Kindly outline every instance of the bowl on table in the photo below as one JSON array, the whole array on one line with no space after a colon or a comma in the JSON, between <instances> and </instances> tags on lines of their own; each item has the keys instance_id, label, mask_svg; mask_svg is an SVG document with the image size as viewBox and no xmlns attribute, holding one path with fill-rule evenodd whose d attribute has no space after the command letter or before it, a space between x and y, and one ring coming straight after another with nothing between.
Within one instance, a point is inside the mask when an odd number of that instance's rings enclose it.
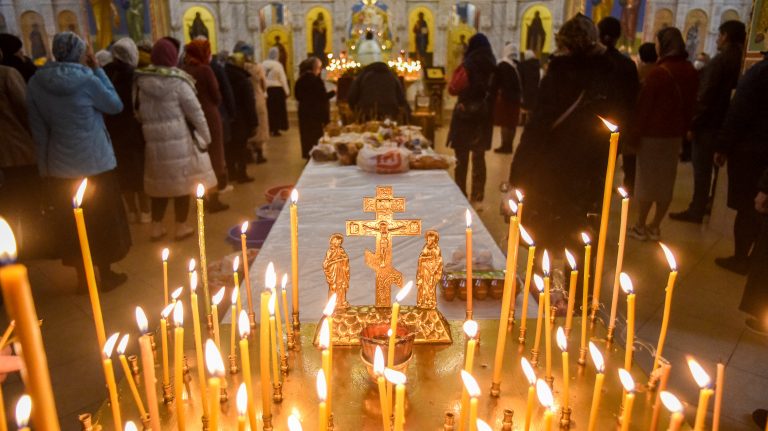
<instances>
[{"instance_id":1,"label":"bowl on table","mask_svg":"<svg viewBox=\"0 0 768 431\"><path fill-rule=\"evenodd\" d=\"M376 348L380 346L386 362L389 341L388 332L391 326L387 323L375 323L367 326L362 330L360 335L361 349L360 355L372 379L376 378L373 369L373 364ZM413 354L413 348L416 332L413 327L406 325L398 324L395 345L394 360L394 364L391 368L397 371L404 372Z\"/></svg>"}]
</instances>

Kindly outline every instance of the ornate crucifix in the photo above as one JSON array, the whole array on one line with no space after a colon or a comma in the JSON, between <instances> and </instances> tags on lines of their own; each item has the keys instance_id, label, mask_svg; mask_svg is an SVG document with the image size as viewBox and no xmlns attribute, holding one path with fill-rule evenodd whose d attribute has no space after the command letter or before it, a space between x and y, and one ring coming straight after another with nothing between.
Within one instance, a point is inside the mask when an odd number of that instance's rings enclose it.
<instances>
[{"instance_id":1,"label":"ornate crucifix","mask_svg":"<svg viewBox=\"0 0 768 431\"><path fill-rule=\"evenodd\" d=\"M376 216L375 220L351 220L346 222L346 236L376 236L376 251L365 250L365 263L376 273L376 307L391 307L391 284L403 287L403 275L392 266L392 236L421 236L421 220L415 219L393 220L394 212L405 212L405 198L393 197L393 190L391 186L376 186L376 197L365 197L363 203L363 212L374 212Z\"/></svg>"}]
</instances>

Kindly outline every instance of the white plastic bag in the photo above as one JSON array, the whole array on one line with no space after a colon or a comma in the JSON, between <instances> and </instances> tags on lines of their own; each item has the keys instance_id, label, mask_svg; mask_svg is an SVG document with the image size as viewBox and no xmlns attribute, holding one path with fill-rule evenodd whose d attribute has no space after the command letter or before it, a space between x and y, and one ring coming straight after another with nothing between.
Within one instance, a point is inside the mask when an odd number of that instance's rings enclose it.
<instances>
[{"instance_id":1,"label":"white plastic bag","mask_svg":"<svg viewBox=\"0 0 768 431\"><path fill-rule=\"evenodd\" d=\"M383 147L376 148L366 145L358 152L356 164L364 171L374 173L382 174L401 173L409 171L409 159L411 154L410 150L400 147Z\"/></svg>"}]
</instances>

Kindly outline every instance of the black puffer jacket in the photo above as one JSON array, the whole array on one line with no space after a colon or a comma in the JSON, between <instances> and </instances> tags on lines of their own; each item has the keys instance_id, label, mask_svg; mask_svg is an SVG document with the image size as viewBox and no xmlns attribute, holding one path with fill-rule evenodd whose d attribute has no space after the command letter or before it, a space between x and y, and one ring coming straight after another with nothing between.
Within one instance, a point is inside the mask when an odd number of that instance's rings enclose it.
<instances>
[{"instance_id":1,"label":"black puffer jacket","mask_svg":"<svg viewBox=\"0 0 768 431\"><path fill-rule=\"evenodd\" d=\"M387 64L382 62L374 62L365 67L352 83L348 97L349 104L352 109L361 120L374 119L388 119L399 120L404 112L407 117L408 107L403 87L398 78L389 68Z\"/></svg>"}]
</instances>

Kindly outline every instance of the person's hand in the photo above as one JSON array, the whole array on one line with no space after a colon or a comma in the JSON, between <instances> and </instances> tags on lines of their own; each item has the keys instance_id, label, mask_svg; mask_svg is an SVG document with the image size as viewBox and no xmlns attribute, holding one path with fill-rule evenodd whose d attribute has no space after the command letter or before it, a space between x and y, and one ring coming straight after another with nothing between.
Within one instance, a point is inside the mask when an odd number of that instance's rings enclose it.
<instances>
[{"instance_id":1,"label":"person's hand","mask_svg":"<svg viewBox=\"0 0 768 431\"><path fill-rule=\"evenodd\" d=\"M763 192L759 192L755 198L754 203L755 201L755 209L760 213L764 214L768 214L768 193Z\"/></svg>"},{"instance_id":2,"label":"person's hand","mask_svg":"<svg viewBox=\"0 0 768 431\"><path fill-rule=\"evenodd\" d=\"M99 67L98 61L96 59L91 45L87 44L83 62L87 66L92 69L95 69Z\"/></svg>"},{"instance_id":3,"label":"person's hand","mask_svg":"<svg viewBox=\"0 0 768 431\"><path fill-rule=\"evenodd\" d=\"M718 153L716 152L714 156L714 162L717 166L722 167L726 164L727 160L727 155L726 155L722 153Z\"/></svg>"},{"instance_id":4,"label":"person's hand","mask_svg":"<svg viewBox=\"0 0 768 431\"><path fill-rule=\"evenodd\" d=\"M687 141L692 142L694 141L695 137L694 131L690 130L688 132L687 130L685 137Z\"/></svg>"}]
</instances>

